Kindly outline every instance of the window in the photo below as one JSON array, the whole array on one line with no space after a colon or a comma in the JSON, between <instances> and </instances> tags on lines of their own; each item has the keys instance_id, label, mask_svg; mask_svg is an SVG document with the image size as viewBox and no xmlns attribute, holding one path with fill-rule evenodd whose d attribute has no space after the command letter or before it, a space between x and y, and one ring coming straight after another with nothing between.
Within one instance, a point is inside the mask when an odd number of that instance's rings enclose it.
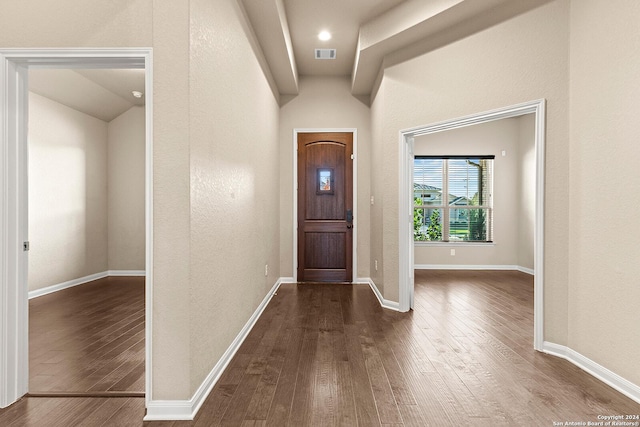
<instances>
[{"instance_id":1,"label":"window","mask_svg":"<svg viewBox=\"0 0 640 427\"><path fill-rule=\"evenodd\" d=\"M414 241L449 242L491 242L493 227L492 178L494 156L416 156L414 162Z\"/></svg>"}]
</instances>

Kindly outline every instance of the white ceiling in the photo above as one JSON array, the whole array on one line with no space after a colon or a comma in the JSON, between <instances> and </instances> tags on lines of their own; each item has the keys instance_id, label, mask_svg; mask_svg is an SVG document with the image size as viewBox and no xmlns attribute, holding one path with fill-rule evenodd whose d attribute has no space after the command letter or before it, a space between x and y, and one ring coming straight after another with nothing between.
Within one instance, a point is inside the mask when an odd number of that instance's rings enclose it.
<instances>
[{"instance_id":1,"label":"white ceiling","mask_svg":"<svg viewBox=\"0 0 640 427\"><path fill-rule=\"evenodd\" d=\"M135 105L144 105L144 97L136 98L131 94L134 90L144 93L144 69L29 69L29 90L35 93L53 100L69 107L107 122L112 120Z\"/></svg>"},{"instance_id":2,"label":"white ceiling","mask_svg":"<svg viewBox=\"0 0 640 427\"><path fill-rule=\"evenodd\" d=\"M243 5L281 95L296 95L298 91L298 76L350 76L352 81L352 93L357 96L369 96L372 91L384 61L390 63L409 59L423 53L425 49L433 49L477 32L545 3L551 0L240 0ZM319 60L314 57L315 48L337 48L337 60ZM331 40L323 42L316 37L321 30L329 30L333 36Z\"/></svg>"},{"instance_id":3,"label":"white ceiling","mask_svg":"<svg viewBox=\"0 0 640 427\"><path fill-rule=\"evenodd\" d=\"M249 21L262 50L275 85L283 100L297 95L299 76L350 76L352 84L351 93L366 101L373 90L382 67L401 62L489 27L551 0L236 0L242 3ZM108 122L133 106L144 104L144 99L135 99L131 93L134 89L144 93L144 71L121 69L89 69L77 70L55 69L31 69L29 78L31 91ZM316 48L337 48L337 60L318 60L313 56ZM332 33L331 41L321 42L317 36L322 29Z\"/></svg>"},{"instance_id":4,"label":"white ceiling","mask_svg":"<svg viewBox=\"0 0 640 427\"><path fill-rule=\"evenodd\" d=\"M325 0L321 1L299 0L284 0L284 4L292 39L293 48L299 74L304 76L327 75L347 76L352 72L358 40L359 29L365 23L405 1L406 0ZM337 48L336 60L316 60L314 56L315 48ZM333 35L329 41L320 41L317 36L323 30L327 30Z\"/></svg>"}]
</instances>

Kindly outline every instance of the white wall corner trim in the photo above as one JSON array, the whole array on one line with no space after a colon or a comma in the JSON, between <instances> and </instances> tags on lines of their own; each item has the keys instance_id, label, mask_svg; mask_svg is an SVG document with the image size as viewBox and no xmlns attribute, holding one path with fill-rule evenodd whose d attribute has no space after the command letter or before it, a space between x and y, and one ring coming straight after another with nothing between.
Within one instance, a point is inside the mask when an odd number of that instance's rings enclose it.
<instances>
[{"instance_id":1,"label":"white wall corner trim","mask_svg":"<svg viewBox=\"0 0 640 427\"><path fill-rule=\"evenodd\" d=\"M249 319L245 325L193 395L191 399L187 400L150 400L147 404L147 411L144 421L185 420L193 420L195 416L211 391L230 362L258 320L271 299L282 283L288 283L289 278L279 278Z\"/></svg>"},{"instance_id":2,"label":"white wall corner trim","mask_svg":"<svg viewBox=\"0 0 640 427\"><path fill-rule=\"evenodd\" d=\"M375 284L375 282L370 278L358 278L356 283L363 284L368 284L374 293L379 302L382 307L388 309L396 311L400 311L399 304L398 302L388 300L384 299L384 298Z\"/></svg>"},{"instance_id":3,"label":"white wall corner trim","mask_svg":"<svg viewBox=\"0 0 640 427\"><path fill-rule=\"evenodd\" d=\"M570 348L565 346L545 341L542 350L543 352L566 360L628 397L638 403L640 403L640 386L629 381L608 369Z\"/></svg>"}]
</instances>

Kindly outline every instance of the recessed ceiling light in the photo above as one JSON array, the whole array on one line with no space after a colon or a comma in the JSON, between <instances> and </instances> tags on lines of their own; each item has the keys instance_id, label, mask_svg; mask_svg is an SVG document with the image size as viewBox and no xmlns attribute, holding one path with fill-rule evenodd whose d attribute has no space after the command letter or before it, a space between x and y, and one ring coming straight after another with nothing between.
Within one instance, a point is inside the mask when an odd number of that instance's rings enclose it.
<instances>
[{"instance_id":1,"label":"recessed ceiling light","mask_svg":"<svg viewBox=\"0 0 640 427\"><path fill-rule=\"evenodd\" d=\"M137 98L142 98L143 94L142 92L138 91L132 91L132 95Z\"/></svg>"},{"instance_id":2,"label":"recessed ceiling light","mask_svg":"<svg viewBox=\"0 0 640 427\"><path fill-rule=\"evenodd\" d=\"M322 41L326 41L331 39L331 33L327 32L329 31L323 30L325 31L321 31L318 35L318 38Z\"/></svg>"}]
</instances>

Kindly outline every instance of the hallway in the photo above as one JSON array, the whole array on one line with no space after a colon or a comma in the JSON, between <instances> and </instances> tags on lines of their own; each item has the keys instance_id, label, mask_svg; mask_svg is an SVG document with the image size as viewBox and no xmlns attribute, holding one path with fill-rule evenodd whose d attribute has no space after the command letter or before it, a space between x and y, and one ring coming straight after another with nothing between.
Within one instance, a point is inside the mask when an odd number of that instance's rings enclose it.
<instances>
[{"instance_id":1,"label":"hallway","mask_svg":"<svg viewBox=\"0 0 640 427\"><path fill-rule=\"evenodd\" d=\"M518 272L460 271L424 271L416 271L416 310L406 314L383 310L367 285L305 285L283 284L205 402L194 421L149 422L144 425L165 427L226 425L321 426L339 425L474 426L531 426L552 425L553 421L597 421L597 416L605 414L639 414L640 406L566 361L532 351L532 277ZM144 399L100 398L53 399L28 397L0 412L0 424L4 426L32 426L106 425L143 426Z\"/></svg>"},{"instance_id":2,"label":"hallway","mask_svg":"<svg viewBox=\"0 0 640 427\"><path fill-rule=\"evenodd\" d=\"M358 425L410 425L543 426L558 421L596 421L600 414L640 414L640 405L623 396L568 362L533 351L533 277L520 272L460 271L416 271L416 310L406 314L383 310L367 285L299 285L283 284L207 399L194 421L162 424L176 426L245 425L301 426Z\"/></svg>"}]
</instances>

